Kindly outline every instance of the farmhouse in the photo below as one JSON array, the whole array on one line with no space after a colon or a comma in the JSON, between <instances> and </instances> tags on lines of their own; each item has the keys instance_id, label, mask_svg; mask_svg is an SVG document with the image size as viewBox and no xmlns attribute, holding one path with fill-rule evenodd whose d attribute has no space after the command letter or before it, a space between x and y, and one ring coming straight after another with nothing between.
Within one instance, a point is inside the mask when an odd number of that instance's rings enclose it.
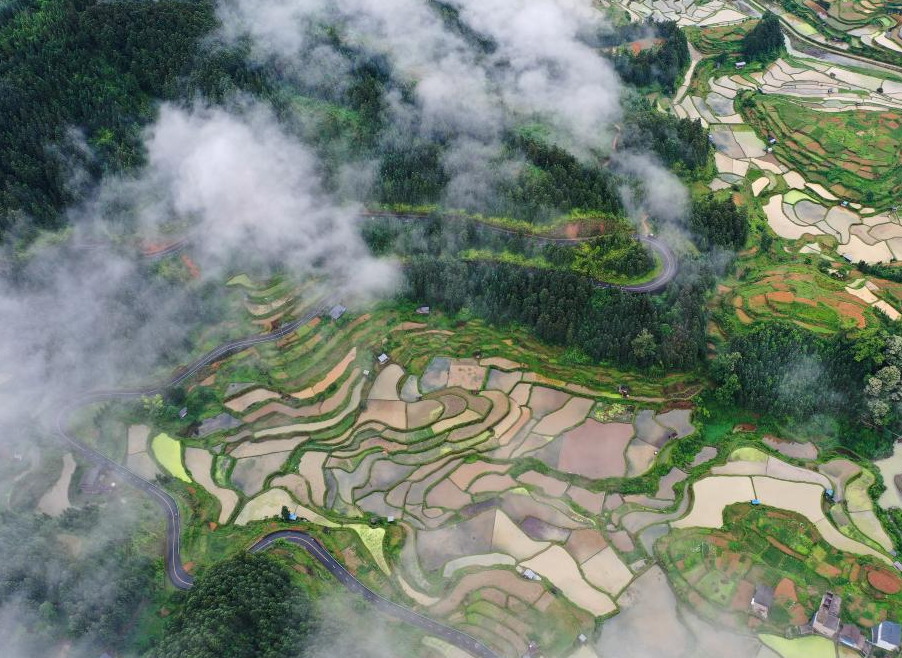
<instances>
[{"instance_id":1,"label":"farmhouse","mask_svg":"<svg viewBox=\"0 0 902 658\"><path fill-rule=\"evenodd\" d=\"M332 307L330 311L330 318L333 320L338 320L346 313L347 309L343 306L339 304Z\"/></svg>"},{"instance_id":2,"label":"farmhouse","mask_svg":"<svg viewBox=\"0 0 902 658\"><path fill-rule=\"evenodd\" d=\"M836 637L840 627L840 618L841 598L832 592L826 592L822 598L821 603L812 620L812 630L816 633L832 639Z\"/></svg>"},{"instance_id":3,"label":"farmhouse","mask_svg":"<svg viewBox=\"0 0 902 658\"><path fill-rule=\"evenodd\" d=\"M865 654L869 653L869 648L865 636L858 627L852 624L843 624L840 631L838 638L839 643Z\"/></svg>"},{"instance_id":4,"label":"farmhouse","mask_svg":"<svg viewBox=\"0 0 902 658\"><path fill-rule=\"evenodd\" d=\"M753 613L762 619L768 619L769 610L774 600L774 591L771 587L764 585L758 585L756 588L750 604Z\"/></svg>"},{"instance_id":5,"label":"farmhouse","mask_svg":"<svg viewBox=\"0 0 902 658\"><path fill-rule=\"evenodd\" d=\"M107 492L112 488L111 483L107 482L107 473L101 466L94 466L88 470L82 478L80 484L80 489L82 493L89 495L99 495Z\"/></svg>"},{"instance_id":6,"label":"farmhouse","mask_svg":"<svg viewBox=\"0 0 902 658\"><path fill-rule=\"evenodd\" d=\"M883 621L872 629L872 634L871 643L877 647L889 651L894 651L899 649L902 639L902 629L899 624L887 621Z\"/></svg>"}]
</instances>

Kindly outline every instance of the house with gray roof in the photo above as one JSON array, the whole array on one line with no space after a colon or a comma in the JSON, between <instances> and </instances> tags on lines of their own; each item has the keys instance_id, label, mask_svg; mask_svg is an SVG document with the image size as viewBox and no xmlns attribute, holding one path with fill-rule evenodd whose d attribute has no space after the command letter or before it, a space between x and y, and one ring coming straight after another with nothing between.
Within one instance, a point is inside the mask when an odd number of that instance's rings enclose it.
<instances>
[{"instance_id":1,"label":"house with gray roof","mask_svg":"<svg viewBox=\"0 0 902 658\"><path fill-rule=\"evenodd\" d=\"M871 643L877 647L889 651L895 651L899 649L902 644L902 627L897 623L888 621L884 621L872 628L872 634Z\"/></svg>"},{"instance_id":2,"label":"house with gray roof","mask_svg":"<svg viewBox=\"0 0 902 658\"><path fill-rule=\"evenodd\" d=\"M769 610L774 601L775 594L773 588L765 585L758 585L751 600L750 605L752 610L755 615L762 619L767 619L769 614Z\"/></svg>"},{"instance_id":3,"label":"house with gray roof","mask_svg":"<svg viewBox=\"0 0 902 658\"><path fill-rule=\"evenodd\" d=\"M829 591L824 594L820 605L812 618L812 630L816 633L834 640L840 629L840 617L841 599L842 598Z\"/></svg>"},{"instance_id":4,"label":"house with gray roof","mask_svg":"<svg viewBox=\"0 0 902 658\"><path fill-rule=\"evenodd\" d=\"M843 645L858 651L866 655L868 654L870 650L866 638L857 625L850 624L842 624L838 638L838 642Z\"/></svg>"}]
</instances>

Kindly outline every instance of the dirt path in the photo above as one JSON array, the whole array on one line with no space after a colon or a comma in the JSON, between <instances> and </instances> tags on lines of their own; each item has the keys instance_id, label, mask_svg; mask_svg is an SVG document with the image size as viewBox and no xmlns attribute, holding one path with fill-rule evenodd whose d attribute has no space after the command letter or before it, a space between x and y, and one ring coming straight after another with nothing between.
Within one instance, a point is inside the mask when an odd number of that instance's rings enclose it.
<instances>
[{"instance_id":1,"label":"dirt path","mask_svg":"<svg viewBox=\"0 0 902 658\"><path fill-rule=\"evenodd\" d=\"M60 475L57 481L42 497L38 503L37 508L39 511L52 517L57 517L70 506L68 494L72 476L75 470L76 465L73 457L71 453L66 453L63 458L63 467Z\"/></svg>"},{"instance_id":2,"label":"dirt path","mask_svg":"<svg viewBox=\"0 0 902 658\"><path fill-rule=\"evenodd\" d=\"M697 65L704 56L690 44L688 44L689 50L691 57L691 62L683 81L674 96L673 103L676 104L682 100L688 90Z\"/></svg>"}]
</instances>

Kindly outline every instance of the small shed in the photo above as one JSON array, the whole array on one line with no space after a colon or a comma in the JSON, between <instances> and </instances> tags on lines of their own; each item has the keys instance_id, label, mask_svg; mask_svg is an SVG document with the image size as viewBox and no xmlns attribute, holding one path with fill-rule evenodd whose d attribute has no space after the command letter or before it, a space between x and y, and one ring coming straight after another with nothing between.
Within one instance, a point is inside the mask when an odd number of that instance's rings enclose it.
<instances>
[{"instance_id":1,"label":"small shed","mask_svg":"<svg viewBox=\"0 0 902 658\"><path fill-rule=\"evenodd\" d=\"M745 67L747 64L748 63L744 61L740 61L736 63L736 67L737 69L741 69Z\"/></svg>"},{"instance_id":2,"label":"small shed","mask_svg":"<svg viewBox=\"0 0 902 658\"><path fill-rule=\"evenodd\" d=\"M80 490L84 493L90 495L97 495L102 493L107 490L104 484L104 470L99 466L95 465L89 470L85 474L82 478L80 484Z\"/></svg>"},{"instance_id":3,"label":"small shed","mask_svg":"<svg viewBox=\"0 0 902 658\"><path fill-rule=\"evenodd\" d=\"M390 359L388 355L384 353L381 353L377 358L378 364L383 365L389 361Z\"/></svg>"},{"instance_id":4,"label":"small shed","mask_svg":"<svg viewBox=\"0 0 902 658\"><path fill-rule=\"evenodd\" d=\"M535 572L531 569L527 568L523 571L523 577L530 580L536 581L540 581L541 577Z\"/></svg>"},{"instance_id":5,"label":"small shed","mask_svg":"<svg viewBox=\"0 0 902 658\"><path fill-rule=\"evenodd\" d=\"M345 314L347 310L347 308L339 304L334 306L333 306L329 313L331 320L337 320Z\"/></svg>"},{"instance_id":6,"label":"small shed","mask_svg":"<svg viewBox=\"0 0 902 658\"><path fill-rule=\"evenodd\" d=\"M429 315L431 310L429 306L421 306L416 309L416 313L420 315Z\"/></svg>"},{"instance_id":7,"label":"small shed","mask_svg":"<svg viewBox=\"0 0 902 658\"><path fill-rule=\"evenodd\" d=\"M773 603L775 594L773 588L765 585L758 585L755 589L753 596L750 603L753 613L760 618L766 620L769 614L769 610Z\"/></svg>"},{"instance_id":8,"label":"small shed","mask_svg":"<svg viewBox=\"0 0 902 658\"><path fill-rule=\"evenodd\" d=\"M863 653L867 650L867 641L864 635L861 631L858 626L851 624L843 624L838 637L840 643L846 646Z\"/></svg>"},{"instance_id":9,"label":"small shed","mask_svg":"<svg viewBox=\"0 0 902 658\"><path fill-rule=\"evenodd\" d=\"M187 416L188 412L188 407L184 407L179 410L179 414L178 414L180 419L184 419Z\"/></svg>"}]
</instances>

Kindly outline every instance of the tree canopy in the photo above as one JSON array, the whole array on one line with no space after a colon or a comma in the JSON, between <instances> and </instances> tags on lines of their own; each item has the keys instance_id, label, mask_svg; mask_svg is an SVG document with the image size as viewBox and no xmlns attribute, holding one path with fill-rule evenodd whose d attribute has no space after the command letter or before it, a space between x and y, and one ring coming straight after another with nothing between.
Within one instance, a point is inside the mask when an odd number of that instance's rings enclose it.
<instances>
[{"instance_id":1,"label":"tree canopy","mask_svg":"<svg viewBox=\"0 0 902 658\"><path fill-rule=\"evenodd\" d=\"M747 60L768 62L777 58L784 48L784 41L779 19L773 12L767 11L757 25L743 38L742 47L743 55Z\"/></svg>"},{"instance_id":2,"label":"tree canopy","mask_svg":"<svg viewBox=\"0 0 902 658\"><path fill-rule=\"evenodd\" d=\"M155 658L276 658L301 654L312 623L310 604L303 592L292 584L288 570L270 555L241 552L212 566L201 574L169 620L165 634L151 655Z\"/></svg>"},{"instance_id":3,"label":"tree canopy","mask_svg":"<svg viewBox=\"0 0 902 658\"><path fill-rule=\"evenodd\" d=\"M738 250L742 248L748 236L749 225L747 212L734 203L732 196L720 197L712 193L702 198L696 199L693 205L690 217L690 226L696 243L700 249L705 250L716 247Z\"/></svg>"}]
</instances>

